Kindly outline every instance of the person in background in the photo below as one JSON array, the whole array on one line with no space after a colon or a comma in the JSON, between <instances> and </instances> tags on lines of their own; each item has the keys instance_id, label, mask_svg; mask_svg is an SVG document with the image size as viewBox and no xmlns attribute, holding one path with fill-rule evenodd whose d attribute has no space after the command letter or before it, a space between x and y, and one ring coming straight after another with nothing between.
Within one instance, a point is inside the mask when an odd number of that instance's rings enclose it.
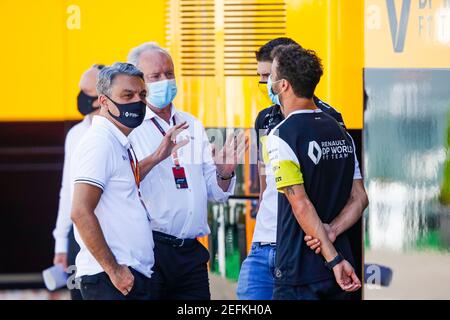
<instances>
[{"instance_id":1,"label":"person in background","mask_svg":"<svg viewBox=\"0 0 450 320\"><path fill-rule=\"evenodd\" d=\"M105 66L100 64L95 64L83 73L79 85L80 91L77 98L78 111L84 116L84 119L69 130L65 138L64 161L62 180L56 224L53 234L55 241L55 246L53 263L62 265L67 272L68 267L75 265L75 258L79 250L79 247L74 238L72 222L70 218L71 203L70 184L69 172L70 164L70 159L78 143L91 124L93 115L97 114L99 110L99 105L96 90L97 77L100 71ZM70 290L71 300L82 300L81 292L76 288Z\"/></svg>"}]
</instances>

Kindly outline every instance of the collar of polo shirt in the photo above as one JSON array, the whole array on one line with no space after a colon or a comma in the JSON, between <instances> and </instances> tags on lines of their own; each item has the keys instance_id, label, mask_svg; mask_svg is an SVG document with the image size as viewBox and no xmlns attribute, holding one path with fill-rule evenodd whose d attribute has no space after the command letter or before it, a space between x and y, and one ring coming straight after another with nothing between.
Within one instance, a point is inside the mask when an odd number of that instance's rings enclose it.
<instances>
[{"instance_id":1,"label":"collar of polo shirt","mask_svg":"<svg viewBox=\"0 0 450 320\"><path fill-rule=\"evenodd\" d=\"M295 114L308 113L321 113L322 111L322 110L318 108L316 109L307 109L297 110L292 112L288 115L286 119Z\"/></svg>"},{"instance_id":2,"label":"collar of polo shirt","mask_svg":"<svg viewBox=\"0 0 450 320\"><path fill-rule=\"evenodd\" d=\"M112 133L124 147L128 148L129 144L129 140L128 139L111 121L104 117L103 116L95 115L92 120L92 125L99 126L104 128Z\"/></svg>"},{"instance_id":3,"label":"collar of polo shirt","mask_svg":"<svg viewBox=\"0 0 450 320\"><path fill-rule=\"evenodd\" d=\"M147 106L144 121L147 120L149 120L153 118L157 117L161 119L159 116L148 107ZM178 112L178 111L174 106L172 102L171 111L171 115L170 119L174 119L173 118Z\"/></svg>"}]
</instances>

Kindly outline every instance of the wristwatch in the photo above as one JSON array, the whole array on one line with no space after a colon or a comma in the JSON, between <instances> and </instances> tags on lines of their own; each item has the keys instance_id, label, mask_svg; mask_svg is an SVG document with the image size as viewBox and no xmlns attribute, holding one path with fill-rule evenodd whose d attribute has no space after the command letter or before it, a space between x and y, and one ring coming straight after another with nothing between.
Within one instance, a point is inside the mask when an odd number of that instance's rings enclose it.
<instances>
[{"instance_id":1,"label":"wristwatch","mask_svg":"<svg viewBox=\"0 0 450 320\"><path fill-rule=\"evenodd\" d=\"M330 261L329 262L325 261L325 266L330 270L331 270L338 264L344 260L344 258L339 252L338 254L335 258Z\"/></svg>"},{"instance_id":2,"label":"wristwatch","mask_svg":"<svg viewBox=\"0 0 450 320\"><path fill-rule=\"evenodd\" d=\"M221 179L222 180L228 180L232 179L235 175L235 174L234 170L229 177L225 177L223 176L217 171L216 173L217 177Z\"/></svg>"}]
</instances>

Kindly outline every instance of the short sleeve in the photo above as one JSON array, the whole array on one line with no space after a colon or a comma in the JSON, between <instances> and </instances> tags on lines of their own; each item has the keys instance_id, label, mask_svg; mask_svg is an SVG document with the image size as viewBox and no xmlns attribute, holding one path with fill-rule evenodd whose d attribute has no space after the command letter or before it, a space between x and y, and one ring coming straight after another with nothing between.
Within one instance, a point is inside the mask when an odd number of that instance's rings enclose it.
<instances>
[{"instance_id":1,"label":"short sleeve","mask_svg":"<svg viewBox=\"0 0 450 320\"><path fill-rule=\"evenodd\" d=\"M114 154L110 142L97 136L95 137L85 135L77 147L72 159L71 170L71 175L73 183L86 183L102 189L103 192L112 174L113 170L113 160Z\"/></svg>"},{"instance_id":2,"label":"short sleeve","mask_svg":"<svg viewBox=\"0 0 450 320\"><path fill-rule=\"evenodd\" d=\"M269 158L275 177L276 186L278 191L285 187L304 183L303 176L300 168L300 164L296 155L292 149L283 139L276 135L271 133L268 137L268 141L267 145Z\"/></svg>"}]
</instances>

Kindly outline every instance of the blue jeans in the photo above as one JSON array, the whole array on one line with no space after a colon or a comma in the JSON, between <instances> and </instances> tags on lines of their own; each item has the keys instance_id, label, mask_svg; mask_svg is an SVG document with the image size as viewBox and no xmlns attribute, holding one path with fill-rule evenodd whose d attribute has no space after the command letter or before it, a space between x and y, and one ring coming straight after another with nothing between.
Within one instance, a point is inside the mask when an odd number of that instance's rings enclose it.
<instances>
[{"instance_id":1,"label":"blue jeans","mask_svg":"<svg viewBox=\"0 0 450 320\"><path fill-rule=\"evenodd\" d=\"M348 300L350 297L348 293L343 291L339 286L334 278L332 279L326 280L313 283L306 285L299 286L283 285L274 285L274 299L277 300Z\"/></svg>"},{"instance_id":2,"label":"blue jeans","mask_svg":"<svg viewBox=\"0 0 450 320\"><path fill-rule=\"evenodd\" d=\"M258 243L252 243L251 251L242 264L237 287L237 295L239 300L271 300L273 296L274 282L274 270L275 262L276 246L272 245L264 245L262 246Z\"/></svg>"}]
</instances>

